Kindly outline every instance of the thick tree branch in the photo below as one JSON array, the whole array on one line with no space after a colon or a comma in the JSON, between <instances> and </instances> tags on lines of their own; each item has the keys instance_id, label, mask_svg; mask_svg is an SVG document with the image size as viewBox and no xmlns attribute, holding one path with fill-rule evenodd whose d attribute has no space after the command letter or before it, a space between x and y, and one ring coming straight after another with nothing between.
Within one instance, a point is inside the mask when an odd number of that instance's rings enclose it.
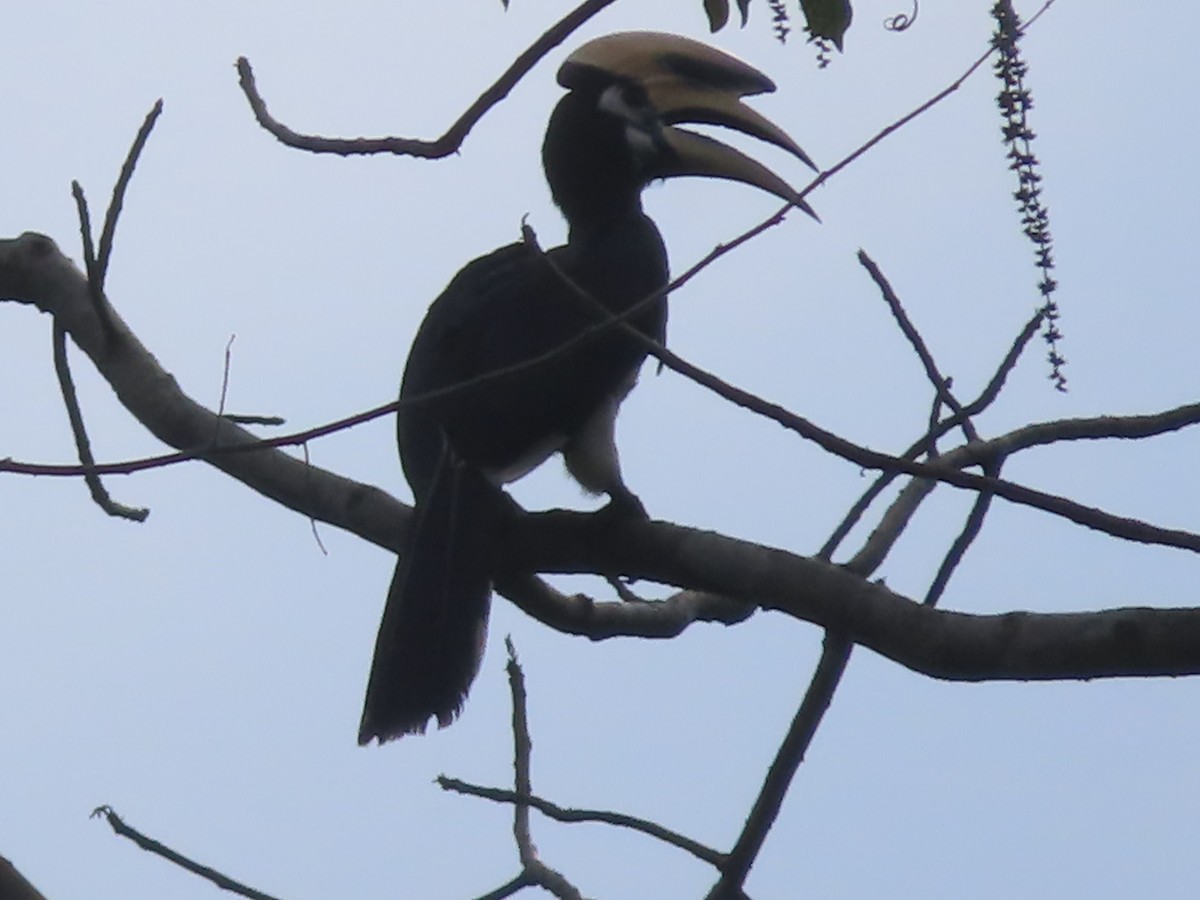
<instances>
[{"instance_id":1,"label":"thick tree branch","mask_svg":"<svg viewBox=\"0 0 1200 900\"><path fill-rule=\"evenodd\" d=\"M526 576L508 575L497 586L526 609L561 630L597 638L625 635L667 634L703 617L736 622L746 608L718 598L735 598L835 630L918 672L954 680L1053 679L1200 673L1200 610L1125 609L1094 613L979 616L928 609L834 565L714 534L663 523L630 524L605 531L586 515L559 512L525 516L510 536L515 570L629 575L702 592L674 604L594 604L575 598L563 598ZM185 448L259 492L304 515L341 527L381 546L397 549L410 509L380 490L314 467L274 449L190 399L114 313L117 340L107 342L89 298L86 279L44 235L28 234L0 243L0 297L31 303L54 316L95 363L125 406L155 435L173 446ZM1118 433L1140 437L1194 422L1199 410L1187 407L1153 416L1093 420L1062 426L1078 439ZM989 459L991 442L980 442L944 454L942 466L979 464ZM1004 452L1046 441L1057 426L1051 423L1017 431ZM979 478L984 486L1008 483Z\"/></svg>"},{"instance_id":2,"label":"thick tree branch","mask_svg":"<svg viewBox=\"0 0 1200 900\"><path fill-rule=\"evenodd\" d=\"M255 490L293 510L315 517L363 536L377 544L397 549L402 527L407 522L408 508L380 490L309 465L276 449L266 447L248 431L220 417L188 396L110 307L109 314L113 336L110 340L90 299L88 281L48 237L29 233L12 240L0 240L0 298L28 303L53 316L107 379L121 403L157 438L211 464Z\"/></svg>"},{"instance_id":3,"label":"thick tree branch","mask_svg":"<svg viewBox=\"0 0 1200 900\"><path fill-rule=\"evenodd\" d=\"M1014 612L986 615L939 610L922 605L836 565L712 533L659 522L629 523L615 529L587 514L556 511L527 515L509 535L506 553L515 568L564 573L599 572L681 585L718 595L740 597L763 609L775 610L835 631L915 671L941 679L958 681L1087 679L1108 677L1200 674L1200 609L1127 608L1075 613ZM558 629L602 639L624 633L642 634L651 610L626 611L623 602L582 604L574 597L548 617ZM498 589L507 593L510 582L502 581Z\"/></svg>"}]
</instances>

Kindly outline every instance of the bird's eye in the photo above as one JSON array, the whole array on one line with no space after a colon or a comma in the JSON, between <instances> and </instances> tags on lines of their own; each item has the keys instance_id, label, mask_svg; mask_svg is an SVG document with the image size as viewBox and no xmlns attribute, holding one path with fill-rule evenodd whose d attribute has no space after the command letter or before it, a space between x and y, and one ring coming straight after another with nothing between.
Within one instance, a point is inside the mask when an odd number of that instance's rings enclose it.
<instances>
[{"instance_id":1,"label":"bird's eye","mask_svg":"<svg viewBox=\"0 0 1200 900\"><path fill-rule=\"evenodd\" d=\"M637 165L645 167L669 151L662 138L662 125L645 89L641 85L631 82L620 82L611 85L602 92L599 101L599 109L625 122L624 130L625 140Z\"/></svg>"},{"instance_id":2,"label":"bird's eye","mask_svg":"<svg viewBox=\"0 0 1200 900\"><path fill-rule=\"evenodd\" d=\"M649 106L649 97L643 85L631 82L626 82L618 86L622 100L625 106L632 110L645 111Z\"/></svg>"},{"instance_id":3,"label":"bird's eye","mask_svg":"<svg viewBox=\"0 0 1200 900\"><path fill-rule=\"evenodd\" d=\"M655 112L650 104L648 94L642 86L631 82L621 82L611 85L601 93L598 105L601 110L635 124L641 125L655 118Z\"/></svg>"}]
</instances>

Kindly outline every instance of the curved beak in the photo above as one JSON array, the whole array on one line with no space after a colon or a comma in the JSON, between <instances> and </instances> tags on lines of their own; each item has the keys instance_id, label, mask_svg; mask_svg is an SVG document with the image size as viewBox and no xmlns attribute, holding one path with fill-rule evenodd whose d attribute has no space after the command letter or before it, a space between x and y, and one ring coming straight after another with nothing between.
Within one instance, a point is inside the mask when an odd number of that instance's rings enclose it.
<instances>
[{"instance_id":1,"label":"curved beak","mask_svg":"<svg viewBox=\"0 0 1200 900\"><path fill-rule=\"evenodd\" d=\"M666 150L651 168L654 178L693 175L729 179L753 185L799 207L815 219L817 215L790 185L767 167L725 143L676 126L681 123L704 124L730 128L775 145L817 170L807 154L779 127L742 101L742 97L775 91L775 85L765 74L735 57L707 45L677 35L649 32L631 32L608 35L589 42L571 54L558 73L559 84L572 89L604 81L626 85L642 92L661 127L655 138Z\"/></svg>"}]
</instances>

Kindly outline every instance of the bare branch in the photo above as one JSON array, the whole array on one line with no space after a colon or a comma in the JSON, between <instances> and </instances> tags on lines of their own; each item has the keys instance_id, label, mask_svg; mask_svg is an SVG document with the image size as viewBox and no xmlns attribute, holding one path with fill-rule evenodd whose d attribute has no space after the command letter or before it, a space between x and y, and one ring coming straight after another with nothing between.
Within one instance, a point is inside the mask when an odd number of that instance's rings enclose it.
<instances>
[{"instance_id":1,"label":"bare branch","mask_svg":"<svg viewBox=\"0 0 1200 900\"><path fill-rule=\"evenodd\" d=\"M95 809L92 814L93 818L100 817L105 819L116 834L132 841L141 848L211 882L222 889L253 900L277 900L270 895L263 893L234 880L212 868L199 864L129 826L109 806L102 806Z\"/></svg>"},{"instance_id":2,"label":"bare branch","mask_svg":"<svg viewBox=\"0 0 1200 900\"><path fill-rule=\"evenodd\" d=\"M310 472L322 473L311 481L311 490L354 485L351 507L339 510L335 519L317 517L343 528L361 507L362 491L375 491L322 470L314 470L271 448L297 440L295 436L263 441L201 406L185 394L114 313L112 319L120 340L108 346L88 299L88 283L48 237L28 234L12 241L0 241L0 296L32 303L57 318L112 385L120 401L156 436L175 447L185 448L183 457L201 458L294 510L303 512L309 508ZM862 467L898 471L978 491L991 491L1008 500L1043 510L1109 534L1130 540L1200 551L1200 534L1161 528L1000 479L991 479L958 470L960 466L979 465L1020 448L1006 438L977 442L943 456L935 465L896 458L852 443L775 404L733 386L651 342L658 358L724 397L768 417ZM1069 420L1021 429L1025 441L1045 444L1065 435L1062 439L1096 438L1107 434L1141 437L1200 423L1200 403L1151 416L1116 419ZM51 474L53 467L39 468L7 462L0 465L0 470ZM358 421L396 409L393 403L347 420ZM58 469L58 474L80 474L81 469ZM325 426L306 433L327 433L336 428ZM396 546L396 536L380 541L386 546ZM429 403L432 393L417 400Z\"/></svg>"},{"instance_id":3,"label":"bare branch","mask_svg":"<svg viewBox=\"0 0 1200 900\"><path fill-rule=\"evenodd\" d=\"M394 137L343 139L297 133L273 118L258 90L251 65L244 56L236 60L240 85L259 124L285 145L315 153L330 153L342 155L365 155L383 153L430 158L445 157L457 151L469 132L488 110L503 100L524 75L549 52L595 14L612 4L615 0L587 0L546 32L515 60L497 81L486 90L440 138L432 141Z\"/></svg>"},{"instance_id":4,"label":"bare branch","mask_svg":"<svg viewBox=\"0 0 1200 900\"><path fill-rule=\"evenodd\" d=\"M567 808L535 795L524 795L517 792L477 785L440 775L437 782L443 789L496 802L530 806L553 820L565 823L587 823L604 824L631 829L674 846L709 864L719 866L726 857L720 852L649 820L612 811L580 808Z\"/></svg>"},{"instance_id":5,"label":"bare branch","mask_svg":"<svg viewBox=\"0 0 1200 900\"><path fill-rule=\"evenodd\" d=\"M902 332L920 359L928 379L933 387L940 402L950 408L953 413L962 415L962 424L966 438L970 440L979 438L973 426L949 388L950 380L941 373L925 342L907 314L899 298L877 265L861 248L856 257L875 282Z\"/></svg>"},{"instance_id":6,"label":"bare branch","mask_svg":"<svg viewBox=\"0 0 1200 900\"><path fill-rule=\"evenodd\" d=\"M112 387L119 401L156 437L174 447L187 448L186 456L202 459L286 507L346 529L382 546L397 550L410 509L377 488L325 471L263 444L254 435L214 414L186 394L114 312L112 321L117 340L109 341L90 301L88 282L48 237L28 233L14 240L0 240L0 297L29 303L52 315L93 362Z\"/></svg>"},{"instance_id":7,"label":"bare branch","mask_svg":"<svg viewBox=\"0 0 1200 900\"><path fill-rule=\"evenodd\" d=\"M911 668L937 677L967 680L1081 678L1126 675L1194 674L1200 672L1200 611L1130 609L1071 616L1014 613L1004 617L975 617L926 609L836 567L723 537L660 523L631 524L599 533L584 517L561 519L557 513L526 517L508 538L513 544L514 570L621 574L687 587L709 594L735 597L837 630ZM0 295L32 303L59 317L78 345L94 359L124 405L161 439L183 446L203 446L216 431L215 416L186 395L117 317L121 338L112 349L104 350L102 330L88 299L87 282L44 235L0 242ZM287 507L345 529L379 545L396 550L411 510L379 489L338 476L268 448L238 427L221 423L220 448L252 446L251 452L201 452L200 457ZM630 633L652 632L663 621L649 604L618 604L619 610L602 609L602 604L575 603L555 607L552 624L569 632L611 636L621 633L621 622L634 622ZM1200 408L1188 407L1149 417L1132 417L1140 437L1200 420ZM1126 420L1099 419L1061 425L1075 437L1094 437L1105 431L1127 433ZM943 465L974 465L987 461L989 441L946 453ZM1056 427L1050 422L1044 429L1023 429L1027 442L1047 441ZM1145 539L1154 539L1158 530L1123 519ZM981 487L1015 488L1005 481L978 478ZM1200 543L1194 534L1178 533L1183 545ZM1085 523L1107 525L1102 515ZM498 585L507 593L511 575Z\"/></svg>"},{"instance_id":8,"label":"bare branch","mask_svg":"<svg viewBox=\"0 0 1200 900\"><path fill-rule=\"evenodd\" d=\"M983 523L994 496L987 492L978 494L962 530L947 552L923 601L925 605L931 606L936 605L944 591L954 571L961 562L970 546L981 531ZM987 465L986 474L991 477L997 477L999 473L1000 463Z\"/></svg>"},{"instance_id":9,"label":"bare branch","mask_svg":"<svg viewBox=\"0 0 1200 900\"><path fill-rule=\"evenodd\" d=\"M95 471L95 462L81 412L74 383L70 371L66 343L66 332L56 319L52 331L53 357L56 374L76 445L78 455L84 470L84 478L93 499L108 515L140 522L145 520L149 514L149 509L124 506L112 499Z\"/></svg>"},{"instance_id":10,"label":"bare branch","mask_svg":"<svg viewBox=\"0 0 1200 900\"><path fill-rule=\"evenodd\" d=\"M111 256L116 227L123 206L125 194L142 151L158 118L163 111L163 102L160 97L145 118L131 146L114 187L100 238L96 262L97 288L102 294Z\"/></svg>"},{"instance_id":11,"label":"bare branch","mask_svg":"<svg viewBox=\"0 0 1200 900\"><path fill-rule=\"evenodd\" d=\"M522 874L488 896L507 896L524 886L536 885L565 900L581 900L581 893L561 873L551 868L540 860L531 836L528 803L518 799L514 806L514 837L522 867ZM531 766L532 742L529 735L527 709L527 698L523 671L519 663L511 637L506 637L505 644L508 656L506 667L512 698L512 725L514 741L514 781L516 790L511 794L519 799L532 795ZM443 777L438 781L445 790L450 780Z\"/></svg>"},{"instance_id":12,"label":"bare branch","mask_svg":"<svg viewBox=\"0 0 1200 900\"><path fill-rule=\"evenodd\" d=\"M72 192L77 205L89 295L93 309L110 343L117 336L112 313L104 294L104 285L117 223L123 203L124 195L142 149L162 109L161 97L147 116L131 147L114 188L101 236L98 255L94 250L89 209L82 187L77 181L72 181ZM56 317L53 329L53 355L55 368L87 485L94 500L108 515L141 522L149 515L149 509L128 507L113 501L103 485L97 472L70 371L66 348L66 330Z\"/></svg>"},{"instance_id":13,"label":"bare branch","mask_svg":"<svg viewBox=\"0 0 1200 900\"><path fill-rule=\"evenodd\" d=\"M103 286L94 249L89 208L82 186L76 181L72 181L72 195L75 200L80 223L81 239L90 300L108 339L114 339L114 333L110 311L103 295Z\"/></svg>"},{"instance_id":14,"label":"bare branch","mask_svg":"<svg viewBox=\"0 0 1200 900\"><path fill-rule=\"evenodd\" d=\"M1200 609L1124 608L1082 613L1015 612L987 615L945 611L921 605L843 567L711 533L660 522L632 522L616 528L596 522L593 515L560 511L524 515L505 540L504 557L515 570L566 573L619 574L731 596L834 630L913 670L936 678L958 681L1090 679L1108 677L1200 674ZM598 639L623 634L642 635L655 611L619 601L581 605L569 598L547 616L519 595L514 602L557 629ZM496 588L509 597L510 579L500 578Z\"/></svg>"},{"instance_id":15,"label":"bare branch","mask_svg":"<svg viewBox=\"0 0 1200 900\"><path fill-rule=\"evenodd\" d=\"M841 631L914 669L947 678L1063 678L1129 674L1181 674L1194 671L1200 636L1188 628L1189 612L1133 610L1068 620L1014 613L1024 642L1003 659L987 662L994 653L978 643L985 632L1010 648L1009 632L991 620L913 620L912 602L892 595L880 601L850 573L832 585L822 564L713 535L703 535L661 523L624 527L613 534L595 534L584 525L558 533L533 527L538 517L529 517L514 534L523 546L534 533L545 546L540 554L527 549L521 557L523 571L584 571L631 575L758 603ZM95 360L124 405L161 439L180 446L204 446L218 432L221 447L254 447L250 452L205 452L198 455L266 496L294 510L348 530L395 551L411 510L380 490L313 467L262 444L245 431L218 418L186 395L117 317L114 321L122 336L112 349L103 348L103 334L88 298L87 282L47 237L30 235L0 243L0 295L30 302L57 316L81 348ZM1192 406L1131 420L1083 420L1022 430L1027 443L1048 441L1055 429L1092 438L1106 432L1151 435L1200 420L1200 407ZM618 614L579 605L555 608L563 630L587 633L598 625L612 635L618 621L636 621L639 634L663 623L650 607L631 603ZM948 465L979 465L988 460L990 441L946 453L939 467L913 467L915 474L940 476ZM1169 532L1129 520L1117 520L1143 540L1158 540L1162 533L1182 546L1200 547L1200 537L1184 532ZM766 597L757 592L758 566L784 559L794 581L782 579ZM1095 620L1145 637L1145 647L1132 656L1111 634L1096 631ZM1058 498L1067 514L1082 515L1085 525L1109 527L1108 515ZM596 546L574 546L571 556L555 557L553 549L567 534L591 533ZM998 494L1029 491L1005 481L971 476L981 489L996 485ZM696 547L705 565L694 569L675 556L680 547ZM1058 666L1039 659L1033 648L1048 641L1057 648ZM628 546L616 537L649 528L644 546ZM962 641L979 655L977 664L949 653ZM1178 638L1193 635L1192 649L1180 650ZM812 585L822 585L829 593L809 598ZM656 563L644 557L651 548L663 554ZM889 624L885 634L877 629L881 615ZM925 615L956 615L927 610ZM1179 627L1163 628L1168 619Z\"/></svg>"},{"instance_id":16,"label":"bare branch","mask_svg":"<svg viewBox=\"0 0 1200 900\"><path fill-rule=\"evenodd\" d=\"M847 566L862 577L867 577L881 566L921 504L937 486L937 481L916 478L908 482L885 511L861 548L856 552ZM828 561L828 557L819 554L818 558Z\"/></svg>"},{"instance_id":17,"label":"bare branch","mask_svg":"<svg viewBox=\"0 0 1200 900\"><path fill-rule=\"evenodd\" d=\"M593 640L633 636L649 639L669 639L677 636L693 624L702 622L735 625L749 618L757 608L751 603L700 591L684 590L663 601L630 601L623 598L617 602L600 602L581 594L565 595L537 577L526 575L500 575L496 581L496 589L526 613L559 631L588 637Z\"/></svg>"},{"instance_id":18,"label":"bare branch","mask_svg":"<svg viewBox=\"0 0 1200 900\"><path fill-rule=\"evenodd\" d=\"M504 640L508 656L506 667L512 699L512 725L514 744L514 781L517 795L528 796L532 793L531 774L531 761L532 743L528 732L527 701L523 672L517 659L515 648L510 635ZM514 836L522 866L528 872L537 861L537 853L531 839L528 804L518 802L514 808Z\"/></svg>"},{"instance_id":19,"label":"bare branch","mask_svg":"<svg viewBox=\"0 0 1200 900\"><path fill-rule=\"evenodd\" d=\"M280 426L287 423L285 418L278 416L252 415L241 414L224 413L221 417L230 422L241 425Z\"/></svg>"},{"instance_id":20,"label":"bare branch","mask_svg":"<svg viewBox=\"0 0 1200 900\"><path fill-rule=\"evenodd\" d=\"M853 644L842 636L827 632L821 657L809 687L769 770L759 794L735 845L722 869L722 876L707 897L711 899L742 896L742 887L751 867L776 820L792 780L823 718L848 663Z\"/></svg>"},{"instance_id":21,"label":"bare branch","mask_svg":"<svg viewBox=\"0 0 1200 900\"><path fill-rule=\"evenodd\" d=\"M949 467L945 458L933 463L921 463L891 456L851 442L774 403L724 381L711 372L691 363L606 312L607 317L600 327L616 322L632 339L639 341L648 352L666 366L740 407L765 417L815 443L827 451L865 468L899 472L929 478L971 490L992 492L1013 502L1034 507L1115 536L1142 543L1156 543L1200 552L1200 534L1156 527L1132 518L1118 516L1051 494L999 479L978 476ZM992 457L993 443L980 441L969 445L975 457L970 464L979 464ZM591 299L560 270L550 258L543 256L547 264L583 298ZM1199 403L1182 416L1190 425L1200 422Z\"/></svg>"},{"instance_id":22,"label":"bare branch","mask_svg":"<svg viewBox=\"0 0 1200 900\"><path fill-rule=\"evenodd\" d=\"M915 460L940 437L965 420L985 410L997 398L1005 383L1007 376L1015 366L1026 346L1040 326L1042 315L1040 309L1025 325L1014 341L995 373L978 397L964 408L962 412L953 414L910 445L900 458ZM874 501L900 473L896 471L885 471L879 476L850 509L819 551L818 556L823 559L831 559L834 552Z\"/></svg>"},{"instance_id":23,"label":"bare branch","mask_svg":"<svg viewBox=\"0 0 1200 900\"><path fill-rule=\"evenodd\" d=\"M515 894L527 887L533 886L533 882L524 870L505 884L494 890L480 896L475 900L502 900Z\"/></svg>"}]
</instances>

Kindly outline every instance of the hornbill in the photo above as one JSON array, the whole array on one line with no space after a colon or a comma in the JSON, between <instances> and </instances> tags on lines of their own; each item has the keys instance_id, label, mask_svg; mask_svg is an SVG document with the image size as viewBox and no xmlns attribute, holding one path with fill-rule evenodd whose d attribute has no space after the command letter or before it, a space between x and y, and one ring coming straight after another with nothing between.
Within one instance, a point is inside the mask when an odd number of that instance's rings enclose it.
<instances>
[{"instance_id":1,"label":"hornbill","mask_svg":"<svg viewBox=\"0 0 1200 900\"><path fill-rule=\"evenodd\" d=\"M812 165L801 149L780 129L740 101L742 97L775 89L768 77L730 55L683 37L653 33L621 33L592 40L570 55L557 74L566 92L551 115L543 146L544 169L554 201L570 225L567 243L542 255L530 242L513 243L467 264L430 307L411 348L401 386L397 430L402 467L415 495L415 513L392 580L377 640L360 726L359 744L424 731L431 715L445 728L459 712L482 659L495 558L490 555L496 529L515 506L500 489L560 451L570 474L590 493L609 495L611 513L645 515L639 500L623 483L613 436L618 405L634 385L647 350L621 326L611 325L559 354L523 368L607 319L637 307L624 321L653 342L664 342L667 311L665 295L642 304L668 284L668 262L661 234L641 208L641 191L652 181L686 174L741 180L811 211L784 181L762 165L721 142L674 126L685 121L729 127L777 145Z\"/></svg>"}]
</instances>

